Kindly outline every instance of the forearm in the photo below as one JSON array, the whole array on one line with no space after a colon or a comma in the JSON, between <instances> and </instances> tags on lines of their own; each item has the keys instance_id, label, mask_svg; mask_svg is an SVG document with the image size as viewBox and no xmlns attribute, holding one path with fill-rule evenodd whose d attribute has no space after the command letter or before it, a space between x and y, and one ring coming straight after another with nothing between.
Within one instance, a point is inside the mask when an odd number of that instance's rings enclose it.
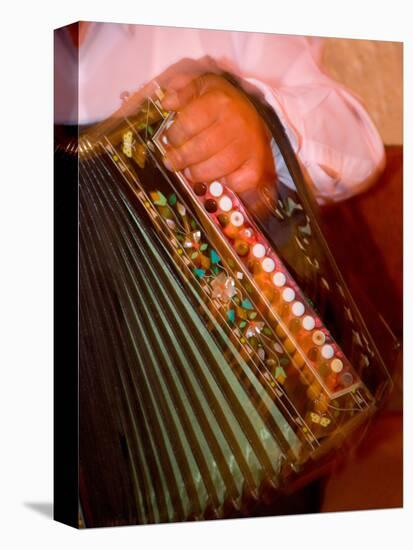
<instances>
[{"instance_id":1,"label":"forearm","mask_svg":"<svg viewBox=\"0 0 413 550\"><path fill-rule=\"evenodd\" d=\"M275 88L258 80L246 79L249 83L261 91L266 102L274 109L284 126L293 148L309 176L313 191L320 203L343 200L366 189L375 182L384 167L385 162L383 142L368 115L358 100L342 87L328 79L308 86ZM287 177L284 184L289 185Z\"/></svg>"}]
</instances>

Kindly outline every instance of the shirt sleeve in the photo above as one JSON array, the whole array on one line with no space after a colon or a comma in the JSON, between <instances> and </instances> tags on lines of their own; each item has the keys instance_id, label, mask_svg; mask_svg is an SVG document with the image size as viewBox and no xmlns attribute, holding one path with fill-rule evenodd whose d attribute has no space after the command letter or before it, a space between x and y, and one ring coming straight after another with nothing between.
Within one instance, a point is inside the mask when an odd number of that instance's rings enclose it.
<instances>
[{"instance_id":1,"label":"shirt sleeve","mask_svg":"<svg viewBox=\"0 0 413 550\"><path fill-rule=\"evenodd\" d=\"M364 190L374 182L384 165L385 159L383 143L378 132L369 116L359 100L344 87L323 73L319 65L320 44L301 37L298 42L294 41L294 48L290 47L288 39L285 40L285 55L283 59L284 72L274 71L275 76L271 74L270 59L276 65L276 58L268 53L262 55L263 63L255 63L255 71L249 70L248 64L242 68L240 76L262 92L267 102L277 113L286 129L296 153L310 177L317 200L321 203L343 200ZM284 63L287 57L289 61L288 66Z\"/></svg>"}]
</instances>

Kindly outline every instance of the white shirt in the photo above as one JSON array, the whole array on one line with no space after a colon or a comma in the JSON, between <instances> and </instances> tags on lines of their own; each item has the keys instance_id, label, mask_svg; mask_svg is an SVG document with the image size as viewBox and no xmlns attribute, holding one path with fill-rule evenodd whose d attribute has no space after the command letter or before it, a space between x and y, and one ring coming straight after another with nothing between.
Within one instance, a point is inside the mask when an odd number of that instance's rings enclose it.
<instances>
[{"instance_id":1,"label":"white shirt","mask_svg":"<svg viewBox=\"0 0 413 550\"><path fill-rule=\"evenodd\" d=\"M287 129L296 151L314 184L314 190L319 201L340 200L360 191L370 184L384 160L384 148L379 135L369 116L353 94L324 74L320 66L322 39L296 36L255 33L190 29L106 23L92 23L78 52L64 28L56 32L55 47L55 121L61 123L85 123L96 122L107 117L121 105L121 94L125 91L132 93L174 64L184 59L194 60L207 70L211 63L242 78L260 89ZM78 77L78 95L73 92L73 84Z\"/></svg>"}]
</instances>

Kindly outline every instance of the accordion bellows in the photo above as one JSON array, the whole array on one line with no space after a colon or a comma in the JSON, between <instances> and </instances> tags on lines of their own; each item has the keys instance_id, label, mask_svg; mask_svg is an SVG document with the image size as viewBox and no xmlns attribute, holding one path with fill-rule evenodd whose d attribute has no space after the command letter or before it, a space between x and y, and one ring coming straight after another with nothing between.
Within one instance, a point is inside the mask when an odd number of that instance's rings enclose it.
<instances>
[{"instance_id":1,"label":"accordion bellows","mask_svg":"<svg viewBox=\"0 0 413 550\"><path fill-rule=\"evenodd\" d=\"M323 240L298 165L276 116L265 112L276 143L285 159L296 191L281 184L276 199L264 189L250 203L235 196L219 182L194 188L181 174L167 173L162 165L162 133L171 118L162 109L156 95L145 100L135 112L103 126L84 130L79 149L79 268L80 502L86 525L163 522L242 515L251 502L258 501L266 491L280 492L335 448L350 440L352 431L371 415L390 381L377 350ZM92 510L93 492L101 499L100 517L95 520ZM117 484L119 490L115 499L110 488Z\"/></svg>"},{"instance_id":2,"label":"accordion bellows","mask_svg":"<svg viewBox=\"0 0 413 550\"><path fill-rule=\"evenodd\" d=\"M240 504L240 498L245 491L258 489L266 476L277 480L283 463L278 433L285 433L293 450L299 448L299 441L282 416L269 390L251 370L221 330L218 321L211 316L209 326L193 306L197 296L188 296L164 261L161 250L141 226L133 207L119 191L105 189L101 179L82 182L81 191L86 203L81 209L81 220L89 228L81 243L81 267L80 322L85 343L81 364L93 369L100 377L102 366L108 364L116 372L118 408L122 415L127 444L129 464L134 481L140 522L185 520L192 516L202 516L209 505L219 512L227 499ZM99 312L99 321L90 315L90 311Z\"/></svg>"}]
</instances>

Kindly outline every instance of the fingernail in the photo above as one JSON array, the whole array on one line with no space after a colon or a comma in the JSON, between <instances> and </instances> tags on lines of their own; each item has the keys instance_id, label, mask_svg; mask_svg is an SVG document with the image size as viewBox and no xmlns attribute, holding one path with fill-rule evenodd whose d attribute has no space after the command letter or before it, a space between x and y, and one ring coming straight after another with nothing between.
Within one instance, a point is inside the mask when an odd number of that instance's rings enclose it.
<instances>
[{"instance_id":1,"label":"fingernail","mask_svg":"<svg viewBox=\"0 0 413 550\"><path fill-rule=\"evenodd\" d=\"M172 90L167 92L162 102L162 106L166 109L169 110L174 110L178 105L178 95L176 91Z\"/></svg>"},{"instance_id":2,"label":"fingernail","mask_svg":"<svg viewBox=\"0 0 413 550\"><path fill-rule=\"evenodd\" d=\"M166 157L164 157L163 160L163 162L165 166L168 170L173 171L173 166L170 160Z\"/></svg>"},{"instance_id":3,"label":"fingernail","mask_svg":"<svg viewBox=\"0 0 413 550\"><path fill-rule=\"evenodd\" d=\"M191 179L192 175L191 177L191 172L189 168L185 168L184 172L183 172L185 176L187 179Z\"/></svg>"}]
</instances>

